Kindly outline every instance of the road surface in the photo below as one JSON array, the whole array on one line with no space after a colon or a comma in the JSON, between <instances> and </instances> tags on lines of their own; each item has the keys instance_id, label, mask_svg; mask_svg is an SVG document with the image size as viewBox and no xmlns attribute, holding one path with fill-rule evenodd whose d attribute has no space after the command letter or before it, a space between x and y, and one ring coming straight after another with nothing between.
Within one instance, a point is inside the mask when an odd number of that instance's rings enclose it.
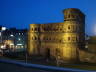
<instances>
[{"instance_id":1,"label":"road surface","mask_svg":"<svg viewBox=\"0 0 96 72\"><path fill-rule=\"evenodd\" d=\"M0 72L96 72L96 71L80 70L80 69L64 68L60 67L48 66L36 64L32 64L28 63L27 64L25 63L12 60L7 60L9 59L5 60L7 59L0 59Z\"/></svg>"},{"instance_id":2,"label":"road surface","mask_svg":"<svg viewBox=\"0 0 96 72\"><path fill-rule=\"evenodd\" d=\"M20 66L13 64L4 63L0 63L0 72L52 72L54 71L41 70L40 69L28 68Z\"/></svg>"}]
</instances>

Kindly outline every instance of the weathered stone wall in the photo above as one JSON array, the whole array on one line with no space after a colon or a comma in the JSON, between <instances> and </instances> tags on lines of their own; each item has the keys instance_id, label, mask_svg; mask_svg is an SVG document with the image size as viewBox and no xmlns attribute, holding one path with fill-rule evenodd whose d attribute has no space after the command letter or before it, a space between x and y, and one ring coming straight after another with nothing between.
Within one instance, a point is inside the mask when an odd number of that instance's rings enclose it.
<instances>
[{"instance_id":1,"label":"weathered stone wall","mask_svg":"<svg viewBox=\"0 0 96 72\"><path fill-rule=\"evenodd\" d=\"M78 56L79 54L78 49L82 49L84 48L85 40L85 17L84 15L80 10L71 8L72 9L65 9L64 12L64 18L65 16L64 21L66 22L58 23L40 24L30 24L29 37L28 36L29 45L28 52L30 55L33 54L40 54L44 56L47 56L45 55L50 54L51 57L55 57L55 58L59 56L63 61L64 59L64 62L74 62L78 61Z\"/></svg>"},{"instance_id":2,"label":"weathered stone wall","mask_svg":"<svg viewBox=\"0 0 96 72\"><path fill-rule=\"evenodd\" d=\"M79 55L81 63L82 62L95 63L96 63L96 53L92 53L88 51L80 50L79 51Z\"/></svg>"}]
</instances>

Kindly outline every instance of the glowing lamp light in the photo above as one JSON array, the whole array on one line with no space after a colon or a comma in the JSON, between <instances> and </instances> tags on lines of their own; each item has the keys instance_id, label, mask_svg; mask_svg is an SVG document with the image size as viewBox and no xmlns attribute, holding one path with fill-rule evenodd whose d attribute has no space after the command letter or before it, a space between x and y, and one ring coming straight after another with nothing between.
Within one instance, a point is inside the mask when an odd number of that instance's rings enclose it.
<instances>
[{"instance_id":1,"label":"glowing lamp light","mask_svg":"<svg viewBox=\"0 0 96 72\"><path fill-rule=\"evenodd\" d=\"M14 45L12 42L10 45Z\"/></svg>"},{"instance_id":2,"label":"glowing lamp light","mask_svg":"<svg viewBox=\"0 0 96 72\"><path fill-rule=\"evenodd\" d=\"M19 34L20 36L20 33Z\"/></svg>"},{"instance_id":3,"label":"glowing lamp light","mask_svg":"<svg viewBox=\"0 0 96 72\"><path fill-rule=\"evenodd\" d=\"M12 37L15 35L10 35Z\"/></svg>"},{"instance_id":4,"label":"glowing lamp light","mask_svg":"<svg viewBox=\"0 0 96 72\"><path fill-rule=\"evenodd\" d=\"M1 46L1 49L5 48L3 47L5 46Z\"/></svg>"},{"instance_id":5,"label":"glowing lamp light","mask_svg":"<svg viewBox=\"0 0 96 72\"><path fill-rule=\"evenodd\" d=\"M5 49L5 46L3 45L2 44L1 49Z\"/></svg>"},{"instance_id":6,"label":"glowing lamp light","mask_svg":"<svg viewBox=\"0 0 96 72\"><path fill-rule=\"evenodd\" d=\"M88 45L86 45L85 48L88 48Z\"/></svg>"},{"instance_id":7,"label":"glowing lamp light","mask_svg":"<svg viewBox=\"0 0 96 72\"><path fill-rule=\"evenodd\" d=\"M19 41L22 39L18 38Z\"/></svg>"},{"instance_id":8,"label":"glowing lamp light","mask_svg":"<svg viewBox=\"0 0 96 72\"><path fill-rule=\"evenodd\" d=\"M0 31L0 35L1 37L1 33Z\"/></svg>"},{"instance_id":9,"label":"glowing lamp light","mask_svg":"<svg viewBox=\"0 0 96 72\"><path fill-rule=\"evenodd\" d=\"M21 44L16 44L19 45L23 45Z\"/></svg>"},{"instance_id":10,"label":"glowing lamp light","mask_svg":"<svg viewBox=\"0 0 96 72\"><path fill-rule=\"evenodd\" d=\"M5 29L6 31L6 27L2 27L3 32Z\"/></svg>"}]
</instances>

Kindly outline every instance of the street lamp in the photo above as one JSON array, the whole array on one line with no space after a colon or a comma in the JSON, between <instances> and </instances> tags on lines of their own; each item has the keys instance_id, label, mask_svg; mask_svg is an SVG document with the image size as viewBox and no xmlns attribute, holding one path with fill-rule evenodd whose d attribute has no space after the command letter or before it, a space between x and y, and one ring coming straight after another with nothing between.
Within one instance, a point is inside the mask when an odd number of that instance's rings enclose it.
<instances>
[{"instance_id":1,"label":"street lamp","mask_svg":"<svg viewBox=\"0 0 96 72\"><path fill-rule=\"evenodd\" d=\"M1 41L0 41L2 44L2 32L6 30L6 27L2 27L0 33Z\"/></svg>"},{"instance_id":2,"label":"street lamp","mask_svg":"<svg viewBox=\"0 0 96 72\"><path fill-rule=\"evenodd\" d=\"M15 35L12 34L9 36L13 37Z\"/></svg>"},{"instance_id":3,"label":"street lamp","mask_svg":"<svg viewBox=\"0 0 96 72\"><path fill-rule=\"evenodd\" d=\"M2 31L6 30L6 27L2 27Z\"/></svg>"},{"instance_id":4,"label":"street lamp","mask_svg":"<svg viewBox=\"0 0 96 72\"><path fill-rule=\"evenodd\" d=\"M18 38L19 41L22 39Z\"/></svg>"}]
</instances>

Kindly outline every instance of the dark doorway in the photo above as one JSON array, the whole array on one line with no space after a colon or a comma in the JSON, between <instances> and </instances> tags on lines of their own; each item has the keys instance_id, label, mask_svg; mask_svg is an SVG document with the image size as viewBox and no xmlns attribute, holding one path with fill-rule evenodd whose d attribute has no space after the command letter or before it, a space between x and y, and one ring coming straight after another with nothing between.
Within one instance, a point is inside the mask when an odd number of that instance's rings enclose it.
<instances>
[{"instance_id":1,"label":"dark doorway","mask_svg":"<svg viewBox=\"0 0 96 72\"><path fill-rule=\"evenodd\" d=\"M50 59L50 49L48 47L46 50L46 58L49 59Z\"/></svg>"}]
</instances>

